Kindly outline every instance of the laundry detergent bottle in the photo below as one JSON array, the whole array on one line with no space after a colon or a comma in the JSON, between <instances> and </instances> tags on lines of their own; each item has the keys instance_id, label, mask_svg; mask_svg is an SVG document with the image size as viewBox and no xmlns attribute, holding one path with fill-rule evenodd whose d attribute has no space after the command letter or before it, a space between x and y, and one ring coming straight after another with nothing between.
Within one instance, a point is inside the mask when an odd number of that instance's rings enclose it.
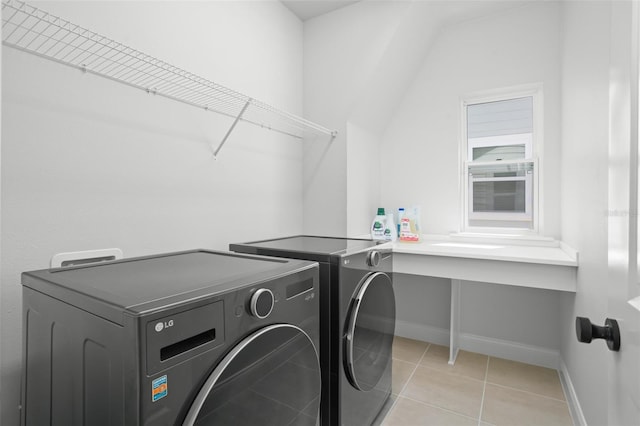
<instances>
[{"instance_id":1,"label":"laundry detergent bottle","mask_svg":"<svg viewBox=\"0 0 640 426\"><path fill-rule=\"evenodd\" d=\"M420 207L411 207L410 209L406 210L403 216L400 220L400 231L399 240L402 242L420 242Z\"/></svg>"},{"instance_id":2,"label":"laundry detergent bottle","mask_svg":"<svg viewBox=\"0 0 640 426\"><path fill-rule=\"evenodd\" d=\"M388 213L386 216L385 231L384 233L386 242L387 241L396 241L398 237L397 233L397 229L394 220L393 213Z\"/></svg>"},{"instance_id":3,"label":"laundry detergent bottle","mask_svg":"<svg viewBox=\"0 0 640 426\"><path fill-rule=\"evenodd\" d=\"M400 237L401 233L401 222L403 217L405 213L405 209L401 207L399 208L398 209L397 220L396 224L397 226L397 234L398 238Z\"/></svg>"},{"instance_id":4,"label":"laundry detergent bottle","mask_svg":"<svg viewBox=\"0 0 640 426\"><path fill-rule=\"evenodd\" d=\"M371 238L374 240L385 240L386 217L384 208L378 208L377 213L372 223L371 228Z\"/></svg>"}]
</instances>

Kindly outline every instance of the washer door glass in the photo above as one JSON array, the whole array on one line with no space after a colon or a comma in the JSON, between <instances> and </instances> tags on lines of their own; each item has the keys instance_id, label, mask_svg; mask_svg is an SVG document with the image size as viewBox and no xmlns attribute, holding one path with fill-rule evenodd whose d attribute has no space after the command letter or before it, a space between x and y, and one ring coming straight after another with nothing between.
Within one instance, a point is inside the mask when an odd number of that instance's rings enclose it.
<instances>
[{"instance_id":1,"label":"washer door glass","mask_svg":"<svg viewBox=\"0 0 640 426\"><path fill-rule=\"evenodd\" d=\"M261 329L246 338L227 354L209 376L190 408L183 424L188 426L195 425L318 425L321 384L320 369L316 348L307 334L300 328L287 324L276 324Z\"/></svg>"},{"instance_id":2,"label":"washer door glass","mask_svg":"<svg viewBox=\"0 0 640 426\"><path fill-rule=\"evenodd\" d=\"M395 326L395 299L391 280L387 274L380 272L376 272L367 276L359 286L353 296L348 316L345 322L347 327L344 340L345 368L350 383L357 389L364 391L369 391L375 387L388 369L392 359L392 348Z\"/></svg>"}]
</instances>

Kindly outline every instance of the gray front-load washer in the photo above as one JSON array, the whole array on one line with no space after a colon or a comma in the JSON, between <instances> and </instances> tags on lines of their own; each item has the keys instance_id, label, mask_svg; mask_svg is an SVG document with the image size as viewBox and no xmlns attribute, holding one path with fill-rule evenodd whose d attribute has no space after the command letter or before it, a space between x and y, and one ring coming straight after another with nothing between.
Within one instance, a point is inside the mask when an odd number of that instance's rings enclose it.
<instances>
[{"instance_id":1,"label":"gray front-load washer","mask_svg":"<svg viewBox=\"0 0 640 426\"><path fill-rule=\"evenodd\" d=\"M21 424L32 425L313 425L318 424L321 382L318 355L318 264L313 262L268 258L202 250L195 250L88 265L23 273L23 316L24 320L22 404Z\"/></svg>"}]
</instances>

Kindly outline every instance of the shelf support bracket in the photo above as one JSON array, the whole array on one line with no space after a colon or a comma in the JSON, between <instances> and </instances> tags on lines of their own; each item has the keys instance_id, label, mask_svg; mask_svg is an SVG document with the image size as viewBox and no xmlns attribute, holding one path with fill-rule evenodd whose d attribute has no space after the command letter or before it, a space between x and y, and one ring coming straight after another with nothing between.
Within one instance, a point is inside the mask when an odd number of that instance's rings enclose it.
<instances>
[{"instance_id":1,"label":"shelf support bracket","mask_svg":"<svg viewBox=\"0 0 640 426\"><path fill-rule=\"evenodd\" d=\"M244 113L250 104L253 99L249 98L237 116L224 136L222 140L213 154L214 157L217 161L217 156L219 152L224 145L240 119L241 119Z\"/></svg>"}]
</instances>

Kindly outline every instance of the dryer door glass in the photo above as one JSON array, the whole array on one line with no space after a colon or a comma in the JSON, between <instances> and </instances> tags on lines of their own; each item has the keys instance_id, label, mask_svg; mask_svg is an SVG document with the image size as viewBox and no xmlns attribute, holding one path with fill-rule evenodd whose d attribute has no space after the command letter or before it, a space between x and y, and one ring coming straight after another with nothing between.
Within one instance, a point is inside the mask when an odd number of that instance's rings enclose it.
<instances>
[{"instance_id":1,"label":"dryer door glass","mask_svg":"<svg viewBox=\"0 0 640 426\"><path fill-rule=\"evenodd\" d=\"M345 323L347 327L344 343L345 367L350 383L359 390L368 391L375 387L388 369L392 358L392 348L395 326L395 300L391 280L387 274L380 272L369 274L357 289L352 299L349 314Z\"/></svg>"},{"instance_id":2,"label":"dryer door glass","mask_svg":"<svg viewBox=\"0 0 640 426\"><path fill-rule=\"evenodd\" d=\"M314 425L318 424L321 383L319 362L316 348L307 334L301 329L295 326L286 324L276 324L264 328L247 337L228 353L212 372L196 397L185 418L184 425L290 425Z\"/></svg>"}]
</instances>

